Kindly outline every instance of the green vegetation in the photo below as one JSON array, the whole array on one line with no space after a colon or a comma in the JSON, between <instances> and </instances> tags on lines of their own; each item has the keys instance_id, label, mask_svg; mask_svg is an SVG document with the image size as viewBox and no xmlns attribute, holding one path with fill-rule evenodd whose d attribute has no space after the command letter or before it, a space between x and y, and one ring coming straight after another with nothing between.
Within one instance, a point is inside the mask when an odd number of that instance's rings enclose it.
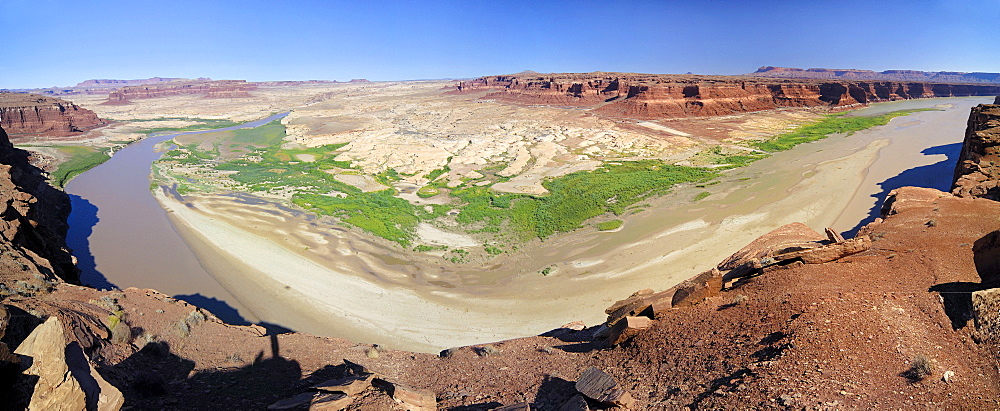
<instances>
[{"instance_id":1,"label":"green vegetation","mask_svg":"<svg viewBox=\"0 0 1000 411\"><path fill-rule=\"evenodd\" d=\"M144 134L150 134L158 132L179 132L207 130L234 126L240 124L230 120L222 119L208 119L194 118L172 117L170 118L160 118L144 120L126 120L130 122L142 122L178 120L185 121L196 121L200 123L182 127L156 127L138 131Z\"/></svg>"},{"instance_id":2,"label":"green vegetation","mask_svg":"<svg viewBox=\"0 0 1000 411\"><path fill-rule=\"evenodd\" d=\"M51 146L59 150L69 158L68 160L59 165L57 169L51 174L51 181L58 187L63 187L74 177L110 159L110 157L104 149L84 146Z\"/></svg>"},{"instance_id":3,"label":"green vegetation","mask_svg":"<svg viewBox=\"0 0 1000 411\"><path fill-rule=\"evenodd\" d=\"M443 175L451 170L449 166L445 165L442 169L437 169L432 171L425 176L428 180L433 181L442 175ZM448 161L450 162L451 158L449 156Z\"/></svg>"},{"instance_id":4,"label":"green vegetation","mask_svg":"<svg viewBox=\"0 0 1000 411\"><path fill-rule=\"evenodd\" d=\"M416 194L422 198L429 198L438 195L440 191L437 187L430 186L420 187Z\"/></svg>"},{"instance_id":5,"label":"green vegetation","mask_svg":"<svg viewBox=\"0 0 1000 411\"><path fill-rule=\"evenodd\" d=\"M598 223L596 226L598 230L603 231L607 231L614 230L619 228L624 224L623 220L614 219L616 220L611 220Z\"/></svg>"},{"instance_id":6,"label":"green vegetation","mask_svg":"<svg viewBox=\"0 0 1000 411\"><path fill-rule=\"evenodd\" d=\"M542 196L496 192L490 186L506 179L496 174L504 165L492 164L479 171L485 177L465 180L457 187L447 188L447 179L439 178L451 170L447 165L425 175L431 182L415 192L420 198L428 198L447 192L453 203L416 207L396 195L394 188L369 193L337 180L335 174L361 174L350 162L336 159L345 143L311 148L281 148L286 129L278 120L256 128L220 132L212 149L204 150L205 143L180 146L164 154L164 160L188 164L207 164L215 170L234 172L227 175L251 192L281 192L290 195L294 204L320 214L336 216L343 223L406 246L410 245L419 222L444 217L449 210L458 209L454 218L470 233L491 233L508 240L543 239L555 234L575 230L592 218L607 214L639 213L644 209L643 200L664 194L679 184L690 183L702 188L719 182L715 179L725 170L744 166L782 150L835 133L848 133L888 122L892 118L916 111L908 110L871 117L847 117L841 114L833 115L767 141L748 143L753 147L715 147L698 154L698 164L710 164L716 167L697 167L673 165L660 160L647 160L608 162L596 170L576 172L541 182L549 194ZM380 183L390 187L405 176L389 168L371 177ZM449 248L443 258L456 264L468 261L469 251ZM594 224L601 231L618 229L624 223L620 218ZM181 194L201 187L181 181L176 188ZM487 243L483 250L489 255L498 255L507 251ZM418 244L413 251L426 252L441 248ZM712 195L707 190L694 195L695 202ZM542 273L546 275L554 268L548 266Z\"/></svg>"},{"instance_id":7,"label":"green vegetation","mask_svg":"<svg viewBox=\"0 0 1000 411\"><path fill-rule=\"evenodd\" d=\"M818 140L833 134L845 133L849 135L856 131L887 124L892 118L903 116L920 111L927 111L933 109L913 109L896 111L876 116L846 116L846 113L826 115L824 119L816 123L803 126L791 132L780 135L770 140L752 143L756 148L769 152L774 152L787 150L799 144Z\"/></svg>"}]
</instances>

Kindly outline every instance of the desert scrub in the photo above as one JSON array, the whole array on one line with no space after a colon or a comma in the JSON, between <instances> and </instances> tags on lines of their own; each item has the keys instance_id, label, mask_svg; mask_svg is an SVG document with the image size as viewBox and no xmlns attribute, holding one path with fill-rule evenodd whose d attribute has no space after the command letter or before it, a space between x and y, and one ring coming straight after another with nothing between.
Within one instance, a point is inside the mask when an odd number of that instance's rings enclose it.
<instances>
[{"instance_id":1,"label":"desert scrub","mask_svg":"<svg viewBox=\"0 0 1000 411\"><path fill-rule=\"evenodd\" d=\"M174 326L175 330L181 337L185 337L189 336L191 331L194 327L203 323L206 319L205 315L196 309L191 312L183 319L179 320Z\"/></svg>"},{"instance_id":2,"label":"desert scrub","mask_svg":"<svg viewBox=\"0 0 1000 411\"><path fill-rule=\"evenodd\" d=\"M596 226L599 231L608 231L617 229L622 226L624 222L616 219L617 220L611 220L598 223Z\"/></svg>"},{"instance_id":3,"label":"desert scrub","mask_svg":"<svg viewBox=\"0 0 1000 411\"><path fill-rule=\"evenodd\" d=\"M143 120L125 120L129 122L138 122L161 121L173 120L196 121L200 123L182 127L156 127L144 129L137 132L144 134L150 134L160 132L177 132L196 131L230 127L239 124L230 120L222 119L211 119L191 118L175 117L167 118L166 117L153 119Z\"/></svg>"},{"instance_id":4,"label":"desert scrub","mask_svg":"<svg viewBox=\"0 0 1000 411\"><path fill-rule=\"evenodd\" d=\"M924 355L920 354L914 356L910 362L910 368L902 374L905 377L914 382L919 381L933 374L934 369L934 365L931 359Z\"/></svg>"},{"instance_id":5,"label":"desert scrub","mask_svg":"<svg viewBox=\"0 0 1000 411\"><path fill-rule=\"evenodd\" d=\"M774 152L788 150L799 144L820 140L832 134L846 133L850 135L854 132L873 127L887 124L892 118L908 115L915 112L932 110L934 109L915 109L913 110L901 110L875 116L846 116L847 113L831 114L818 122L800 127L788 133L782 134L766 141L754 142L753 146L763 151Z\"/></svg>"}]
</instances>

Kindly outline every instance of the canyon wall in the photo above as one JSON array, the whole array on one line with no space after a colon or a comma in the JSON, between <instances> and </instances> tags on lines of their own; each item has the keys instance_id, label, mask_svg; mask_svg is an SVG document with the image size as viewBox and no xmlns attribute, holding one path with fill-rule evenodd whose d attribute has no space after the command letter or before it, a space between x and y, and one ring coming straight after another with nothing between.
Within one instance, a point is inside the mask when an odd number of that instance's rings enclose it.
<instances>
[{"instance_id":1,"label":"canyon wall","mask_svg":"<svg viewBox=\"0 0 1000 411\"><path fill-rule=\"evenodd\" d=\"M0 93L0 126L12 134L29 134L68 135L106 124L91 111L80 107L68 101L57 98L30 94L10 93Z\"/></svg>"},{"instance_id":2,"label":"canyon wall","mask_svg":"<svg viewBox=\"0 0 1000 411\"><path fill-rule=\"evenodd\" d=\"M826 106L834 108L844 108L876 102L916 98L991 95L1000 93L1000 85L847 81L827 82L812 80L790 80L690 75L658 75L615 73L564 73L560 74L520 74L484 77L459 83L455 90L460 93L481 90L489 91L483 98L525 104L583 107L593 108L595 112L609 116L642 119L724 115L787 107L803 107Z\"/></svg>"},{"instance_id":3,"label":"canyon wall","mask_svg":"<svg viewBox=\"0 0 1000 411\"><path fill-rule=\"evenodd\" d=\"M962 150L956 166L954 179L953 194L963 197L980 197L1000 201L1000 104L1000 96L993 105L980 105L972 109L967 128Z\"/></svg>"},{"instance_id":4,"label":"canyon wall","mask_svg":"<svg viewBox=\"0 0 1000 411\"><path fill-rule=\"evenodd\" d=\"M930 72L911 70L888 70L880 72L868 70L846 69L834 69L814 68L806 69L766 66L760 68L755 72L746 76L777 78L815 79L846 80L850 81L859 80L866 80L908 82L959 83L977 83L1000 84L1000 73L991 73L937 72Z\"/></svg>"},{"instance_id":5,"label":"canyon wall","mask_svg":"<svg viewBox=\"0 0 1000 411\"><path fill-rule=\"evenodd\" d=\"M79 272L75 265L75 261L65 243L65 237L68 227L67 220L70 210L69 198L65 193L52 187L39 169L29 164L27 152L16 148L11 144L4 129L0 127L0 252L0 280L5 284L13 284L15 280L33 281L38 275L47 280L61 279L73 283L79 283Z\"/></svg>"},{"instance_id":6,"label":"canyon wall","mask_svg":"<svg viewBox=\"0 0 1000 411\"><path fill-rule=\"evenodd\" d=\"M213 81L168 82L148 85L123 87L110 92L107 101L101 104L129 104L131 100L183 95L193 95L202 94L207 98L235 98L250 97L249 91L255 90L257 86L253 83L249 83L244 80L218 80Z\"/></svg>"}]
</instances>

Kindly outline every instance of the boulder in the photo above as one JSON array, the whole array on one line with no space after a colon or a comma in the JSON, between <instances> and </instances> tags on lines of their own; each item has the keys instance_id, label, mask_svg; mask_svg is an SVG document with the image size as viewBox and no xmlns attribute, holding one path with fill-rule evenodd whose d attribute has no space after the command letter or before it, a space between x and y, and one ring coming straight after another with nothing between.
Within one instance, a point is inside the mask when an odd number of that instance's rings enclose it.
<instances>
[{"instance_id":1,"label":"boulder","mask_svg":"<svg viewBox=\"0 0 1000 411\"><path fill-rule=\"evenodd\" d=\"M596 367L588 367L580 376L577 381L575 386L578 392L586 397L605 405L623 407L628 408L634 404L634 400L630 394L619 386L614 378Z\"/></svg>"},{"instance_id":2,"label":"boulder","mask_svg":"<svg viewBox=\"0 0 1000 411\"><path fill-rule=\"evenodd\" d=\"M392 398L403 406L407 411L419 411L436 410L437 406L436 394L427 390L423 390L397 383L379 379L380 385L385 387Z\"/></svg>"},{"instance_id":3,"label":"boulder","mask_svg":"<svg viewBox=\"0 0 1000 411\"><path fill-rule=\"evenodd\" d=\"M647 329L653 324L651 318L640 316L638 317L628 316L619 321L611 327L607 341L609 345L617 345L633 337L641 331Z\"/></svg>"},{"instance_id":4,"label":"boulder","mask_svg":"<svg viewBox=\"0 0 1000 411\"><path fill-rule=\"evenodd\" d=\"M978 332L984 339L993 340L1000 338L1000 288L993 288L989 289L972 292L972 312L976 328Z\"/></svg>"},{"instance_id":5,"label":"boulder","mask_svg":"<svg viewBox=\"0 0 1000 411\"><path fill-rule=\"evenodd\" d=\"M791 223L780 227L756 239L729 257L718 265L718 269L724 271L738 271L725 276L729 278L746 275L752 272L754 268L745 268L753 263L780 253L818 247L821 246L826 237L801 223Z\"/></svg>"},{"instance_id":6,"label":"boulder","mask_svg":"<svg viewBox=\"0 0 1000 411\"><path fill-rule=\"evenodd\" d=\"M591 409L587 401L583 395L578 393L576 394L568 400L560 407L559 411L590 411Z\"/></svg>"},{"instance_id":7,"label":"boulder","mask_svg":"<svg viewBox=\"0 0 1000 411\"><path fill-rule=\"evenodd\" d=\"M10 319L10 315L6 308L0 303L0 339L5 335L6 329Z\"/></svg>"},{"instance_id":8,"label":"boulder","mask_svg":"<svg viewBox=\"0 0 1000 411\"><path fill-rule=\"evenodd\" d=\"M314 389L321 391L333 393L338 392L351 396L359 393L371 386L372 375L366 376L351 376L338 379L329 380L313 386Z\"/></svg>"},{"instance_id":9,"label":"boulder","mask_svg":"<svg viewBox=\"0 0 1000 411\"><path fill-rule=\"evenodd\" d=\"M824 230L830 242L837 243L845 241L842 235L831 228L828 227Z\"/></svg>"},{"instance_id":10,"label":"boulder","mask_svg":"<svg viewBox=\"0 0 1000 411\"><path fill-rule=\"evenodd\" d=\"M609 315L606 324L612 325L617 323L623 318L627 316L638 316L640 315L655 318L656 314L668 310L672 307L672 300L676 289L672 288L666 291L654 292L651 290L641 290L624 299L617 302L604 311Z\"/></svg>"},{"instance_id":11,"label":"boulder","mask_svg":"<svg viewBox=\"0 0 1000 411\"><path fill-rule=\"evenodd\" d=\"M66 361L66 341L62 325L58 317L52 316L33 330L14 352L21 355L28 367L23 373L22 382L29 376L38 377L33 387L20 387L32 391L28 410L86 410L87 402L86 395L77 380L71 373Z\"/></svg>"},{"instance_id":12,"label":"boulder","mask_svg":"<svg viewBox=\"0 0 1000 411\"><path fill-rule=\"evenodd\" d=\"M710 297L717 296L722 289L723 283L723 277L721 272L714 268L676 285L676 291L672 297L671 304L674 307L690 306Z\"/></svg>"},{"instance_id":13,"label":"boulder","mask_svg":"<svg viewBox=\"0 0 1000 411\"><path fill-rule=\"evenodd\" d=\"M868 236L862 236L816 248L785 253L776 255L772 258L779 262L799 259L806 264L819 264L837 260L846 256L869 250L871 247L871 242Z\"/></svg>"}]
</instances>

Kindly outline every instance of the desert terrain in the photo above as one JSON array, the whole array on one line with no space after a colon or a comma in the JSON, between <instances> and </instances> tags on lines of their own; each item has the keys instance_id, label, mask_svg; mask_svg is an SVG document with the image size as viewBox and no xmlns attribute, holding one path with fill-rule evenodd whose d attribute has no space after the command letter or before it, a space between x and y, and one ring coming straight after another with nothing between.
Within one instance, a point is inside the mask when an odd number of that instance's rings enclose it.
<instances>
[{"instance_id":1,"label":"desert terrain","mask_svg":"<svg viewBox=\"0 0 1000 411\"><path fill-rule=\"evenodd\" d=\"M181 135L159 144L165 155L153 166L154 193L172 227L164 235L180 235L179 245L150 244L157 269L138 276L130 265L137 255L119 246L128 223L112 229L115 219L135 212L113 211L119 197L88 199L103 213L87 246L95 255L95 267L111 283L149 287L176 295L197 295L223 302L245 320L270 322L295 330L418 351L435 352L443 348L536 334L577 319L591 325L601 320L600 308L641 287L667 288L703 270L762 233L795 220L848 232L870 215L884 180L909 168L938 162L919 151L954 141L960 134L961 116L976 100L924 100L901 108L934 110L892 120L888 125L786 151L766 153L755 144L830 118L829 107L796 107L709 117L622 118L604 115L584 107L523 104L492 99L489 90L456 92L455 81L403 82L258 86L244 98L210 98L199 94L151 95L118 105L94 95L79 96L82 105L117 123L79 138L83 141L140 138L152 127L180 128L210 121L239 122L288 111L280 121L254 129ZM534 202L566 213L579 191L556 203L547 185L566 177L587 176L630 164L641 164L642 172L675 166L682 178L666 185L670 190L628 197L600 198L606 205L557 229L539 230L543 219L521 226L516 205ZM359 215L331 213L303 198L354 199ZM916 125L923 141L901 140L899 130ZM910 147L914 153L879 156L889 146ZM957 127L953 134L927 132L946 124ZM360 215L391 223L374 227ZM172 248L188 253L184 258L169 257ZM499 200L516 206L496 207Z\"/></svg>"}]
</instances>

